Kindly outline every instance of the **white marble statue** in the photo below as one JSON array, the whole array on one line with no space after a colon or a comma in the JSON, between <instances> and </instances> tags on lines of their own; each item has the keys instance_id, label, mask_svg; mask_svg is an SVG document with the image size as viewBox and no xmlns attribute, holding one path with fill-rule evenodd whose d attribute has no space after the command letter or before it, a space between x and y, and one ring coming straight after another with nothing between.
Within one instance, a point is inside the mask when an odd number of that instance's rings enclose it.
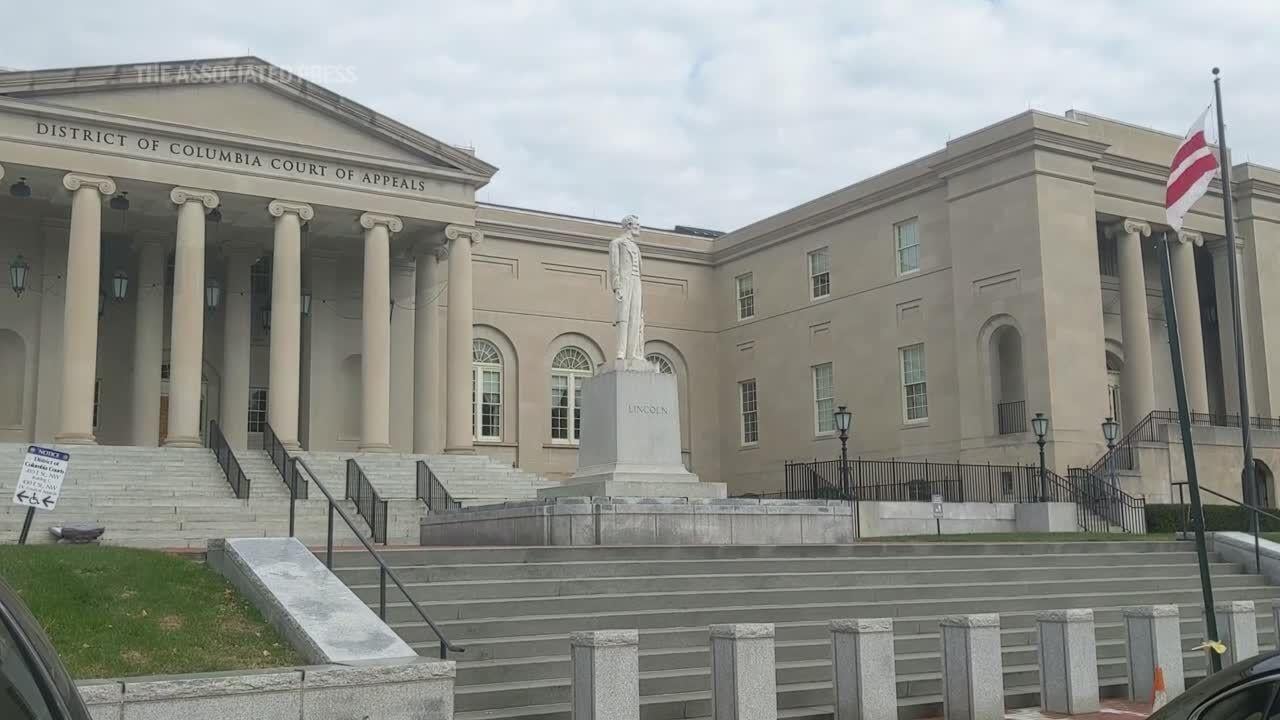
<instances>
[{"instance_id":1,"label":"white marble statue","mask_svg":"<svg viewBox=\"0 0 1280 720\"><path fill-rule=\"evenodd\" d=\"M637 215L627 215L621 222L623 232L610 243L609 284L616 301L616 326L618 330L616 358L638 366L644 362L644 318L642 310L641 254L636 241L640 232L640 225Z\"/></svg>"}]
</instances>

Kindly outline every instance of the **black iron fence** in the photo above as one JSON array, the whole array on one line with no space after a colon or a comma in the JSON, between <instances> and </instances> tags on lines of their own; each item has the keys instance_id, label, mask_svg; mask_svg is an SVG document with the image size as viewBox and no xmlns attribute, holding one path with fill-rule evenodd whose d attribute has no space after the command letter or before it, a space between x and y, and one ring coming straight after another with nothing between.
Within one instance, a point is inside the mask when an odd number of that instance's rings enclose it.
<instances>
[{"instance_id":1,"label":"black iron fence","mask_svg":"<svg viewBox=\"0 0 1280 720\"><path fill-rule=\"evenodd\" d=\"M1117 484L1084 468L1069 468L1066 481L1072 489L1079 516L1081 527L1090 532L1110 532L1118 529L1127 533L1146 533L1146 504L1144 499L1135 497L1120 489Z\"/></svg>"},{"instance_id":2,"label":"black iron fence","mask_svg":"<svg viewBox=\"0 0 1280 720\"><path fill-rule=\"evenodd\" d=\"M429 512L436 513L461 508L460 503L454 499L424 461L420 460L416 462L416 477L417 497L423 501Z\"/></svg>"},{"instance_id":3,"label":"black iron fence","mask_svg":"<svg viewBox=\"0 0 1280 720\"><path fill-rule=\"evenodd\" d=\"M1024 433L1027 429L1027 418L1025 401L1004 402L996 405L996 417L998 433L1002 435Z\"/></svg>"},{"instance_id":4,"label":"black iron fence","mask_svg":"<svg viewBox=\"0 0 1280 720\"><path fill-rule=\"evenodd\" d=\"M368 524L375 543L387 544L387 501L379 496L369 480L354 458L348 458L346 465L346 497L354 502L358 512Z\"/></svg>"},{"instance_id":5,"label":"black iron fence","mask_svg":"<svg viewBox=\"0 0 1280 720\"><path fill-rule=\"evenodd\" d=\"M1102 476L1109 475L1112 470L1138 470L1138 446L1143 443L1163 442L1165 438L1163 428L1167 425L1176 425L1179 421L1177 412L1172 410L1155 410L1146 416L1117 442L1113 449L1088 468L1091 473ZM1240 428L1240 414L1212 413L1190 413L1191 426ZM1280 418L1254 416L1249 419L1250 428L1280 432Z\"/></svg>"},{"instance_id":6,"label":"black iron fence","mask_svg":"<svg viewBox=\"0 0 1280 720\"><path fill-rule=\"evenodd\" d=\"M250 480L243 472L238 461L215 420L210 420L208 436L209 448L213 453L236 497L240 499L247 499L250 494Z\"/></svg>"},{"instance_id":7,"label":"black iron fence","mask_svg":"<svg viewBox=\"0 0 1280 720\"><path fill-rule=\"evenodd\" d=\"M264 423L263 436L263 445L284 484L290 491L291 499L308 499L308 480L294 469L291 455L279 440L269 423Z\"/></svg>"}]
</instances>

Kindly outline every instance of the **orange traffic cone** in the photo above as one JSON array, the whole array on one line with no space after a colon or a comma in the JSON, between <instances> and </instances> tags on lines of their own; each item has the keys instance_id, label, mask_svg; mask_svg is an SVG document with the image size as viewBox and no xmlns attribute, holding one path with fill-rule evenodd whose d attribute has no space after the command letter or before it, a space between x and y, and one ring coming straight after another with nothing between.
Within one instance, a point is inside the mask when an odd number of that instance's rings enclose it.
<instances>
[{"instance_id":1,"label":"orange traffic cone","mask_svg":"<svg viewBox=\"0 0 1280 720\"><path fill-rule=\"evenodd\" d=\"M1156 711L1168 703L1168 699L1162 667L1156 666L1154 670L1152 712Z\"/></svg>"}]
</instances>

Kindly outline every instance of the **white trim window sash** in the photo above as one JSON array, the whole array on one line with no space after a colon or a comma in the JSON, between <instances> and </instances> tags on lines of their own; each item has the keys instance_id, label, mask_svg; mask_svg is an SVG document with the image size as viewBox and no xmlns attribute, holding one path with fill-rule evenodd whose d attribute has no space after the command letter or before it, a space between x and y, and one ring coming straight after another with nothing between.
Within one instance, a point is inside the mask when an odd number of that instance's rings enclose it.
<instances>
[{"instance_id":1,"label":"white trim window sash","mask_svg":"<svg viewBox=\"0 0 1280 720\"><path fill-rule=\"evenodd\" d=\"M261 387L251 387L249 391L249 398L246 425L248 433L260 433L264 431L267 418L267 409L268 389Z\"/></svg>"},{"instance_id":2,"label":"white trim window sash","mask_svg":"<svg viewBox=\"0 0 1280 720\"><path fill-rule=\"evenodd\" d=\"M473 343L473 383L472 392L473 438L478 441L500 442L502 438L502 375L501 356L491 341L477 338Z\"/></svg>"},{"instance_id":3,"label":"white trim window sash","mask_svg":"<svg viewBox=\"0 0 1280 720\"><path fill-rule=\"evenodd\" d=\"M913 218L894 225L894 229L898 274L903 275L918 271L920 267L919 256L919 242L918 223L917 219Z\"/></svg>"},{"instance_id":4,"label":"white trim window sash","mask_svg":"<svg viewBox=\"0 0 1280 720\"><path fill-rule=\"evenodd\" d=\"M759 443L758 404L756 379L750 379L739 383L740 390L741 424L742 445L753 445Z\"/></svg>"},{"instance_id":5,"label":"white trim window sash","mask_svg":"<svg viewBox=\"0 0 1280 720\"><path fill-rule=\"evenodd\" d=\"M813 251L808 254L808 262L810 281L811 299L816 300L830 296L830 259L829 248L824 247Z\"/></svg>"},{"instance_id":6,"label":"white trim window sash","mask_svg":"<svg viewBox=\"0 0 1280 720\"><path fill-rule=\"evenodd\" d=\"M925 353L923 343L900 349L902 373L904 421L910 423L928 420L928 408Z\"/></svg>"},{"instance_id":7,"label":"white trim window sash","mask_svg":"<svg viewBox=\"0 0 1280 720\"><path fill-rule=\"evenodd\" d=\"M584 381L592 372L592 362L585 352L578 348L570 346L559 350L552 362L551 391L551 439L553 443L577 444L580 438L581 428L581 394Z\"/></svg>"},{"instance_id":8,"label":"white trim window sash","mask_svg":"<svg viewBox=\"0 0 1280 720\"><path fill-rule=\"evenodd\" d=\"M753 273L746 273L735 278L737 297L738 320L752 319L755 315L754 302L754 292Z\"/></svg>"},{"instance_id":9,"label":"white trim window sash","mask_svg":"<svg viewBox=\"0 0 1280 720\"><path fill-rule=\"evenodd\" d=\"M831 362L812 367L813 384L815 401L815 430L818 435L827 435L835 432L833 367Z\"/></svg>"}]
</instances>

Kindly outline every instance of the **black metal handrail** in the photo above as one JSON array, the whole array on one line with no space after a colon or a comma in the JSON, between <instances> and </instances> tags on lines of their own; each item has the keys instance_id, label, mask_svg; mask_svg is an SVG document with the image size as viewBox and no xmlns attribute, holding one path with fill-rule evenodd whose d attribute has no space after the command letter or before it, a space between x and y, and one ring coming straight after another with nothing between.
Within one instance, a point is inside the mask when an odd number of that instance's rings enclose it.
<instances>
[{"instance_id":1,"label":"black metal handrail","mask_svg":"<svg viewBox=\"0 0 1280 720\"><path fill-rule=\"evenodd\" d=\"M328 533L325 560L326 566L332 570L333 566L334 531L334 519L335 513L341 518L356 538L379 566L379 617L386 622L386 582L389 577L392 582L401 592L410 605L430 628L439 641L440 659L446 659L449 651L461 653L466 651L464 647L453 644L409 592L399 577L382 556L357 528L355 522L348 513L333 496L302 458L294 457L289 460L290 475L307 475L305 479L320 490L328 503Z\"/></svg>"},{"instance_id":2,"label":"black metal handrail","mask_svg":"<svg viewBox=\"0 0 1280 720\"><path fill-rule=\"evenodd\" d=\"M364 472L354 458L348 458L346 464L346 497L355 503L357 511L367 522L376 543L387 544L387 501L381 498Z\"/></svg>"},{"instance_id":3,"label":"black metal handrail","mask_svg":"<svg viewBox=\"0 0 1280 720\"><path fill-rule=\"evenodd\" d=\"M1114 469L1134 470L1138 468L1137 446L1142 443L1162 442L1161 429L1164 425L1177 424L1179 420L1177 410L1157 410L1149 413L1116 443L1114 447L1087 469L1091 472L1100 475L1108 473L1112 468L1107 462L1114 459ZM1240 428L1240 414L1189 412L1191 425L1198 426ZM1280 430L1280 418L1254 416L1249 419L1249 427L1262 430Z\"/></svg>"},{"instance_id":4,"label":"black metal handrail","mask_svg":"<svg viewBox=\"0 0 1280 720\"><path fill-rule=\"evenodd\" d=\"M996 408L997 431L999 435L1016 434L1026 432L1027 428L1027 417L1025 401L1019 401L997 403Z\"/></svg>"},{"instance_id":5,"label":"black metal handrail","mask_svg":"<svg viewBox=\"0 0 1280 720\"><path fill-rule=\"evenodd\" d=\"M264 422L263 437L263 445L278 473L282 481L289 490L293 499L308 499L308 484L306 480L299 477L289 469L289 461L293 458L280 441L269 423Z\"/></svg>"},{"instance_id":6,"label":"black metal handrail","mask_svg":"<svg viewBox=\"0 0 1280 720\"><path fill-rule=\"evenodd\" d=\"M454 499L435 474L423 460L418 460L416 464L416 487L417 497L424 502L429 512L437 513L460 508L460 503Z\"/></svg>"},{"instance_id":7,"label":"black metal handrail","mask_svg":"<svg viewBox=\"0 0 1280 720\"><path fill-rule=\"evenodd\" d=\"M249 499L250 493L251 481L243 472L239 463L220 428L216 420L211 419L208 434L209 448L213 453L237 499Z\"/></svg>"},{"instance_id":8,"label":"black metal handrail","mask_svg":"<svg viewBox=\"0 0 1280 720\"><path fill-rule=\"evenodd\" d=\"M1248 510L1256 517L1265 516L1280 522L1280 514L1273 513L1259 507L1239 501L1201 485L1198 489L1202 493L1207 493ZM1185 482L1171 483L1171 487L1178 487L1179 504L1183 506L1183 510L1179 518L1179 532L1186 532L1191 528L1190 515L1190 507L1183 495L1183 488L1188 487L1189 483ZM1249 524L1253 529L1255 561L1255 572L1261 575L1260 547L1259 538L1257 530L1261 522Z\"/></svg>"},{"instance_id":9,"label":"black metal handrail","mask_svg":"<svg viewBox=\"0 0 1280 720\"><path fill-rule=\"evenodd\" d=\"M897 501L929 501L934 494L942 494L945 502L1015 502L1070 501L1069 483L1063 480L1064 487L1054 486L1046 472L1045 488L1041 486L1037 465L1012 465L945 463L925 461L869 460L859 458L847 460L847 482L842 474L842 460L785 463L786 482L782 492L767 495L795 499L846 499Z\"/></svg>"},{"instance_id":10,"label":"black metal handrail","mask_svg":"<svg viewBox=\"0 0 1280 720\"><path fill-rule=\"evenodd\" d=\"M1076 504L1081 527L1088 531L1095 531L1101 525L1100 531L1105 532L1116 526L1126 533L1145 533L1146 500L1130 495L1113 482L1102 477L1085 468L1069 468L1066 480L1073 493L1073 500Z\"/></svg>"}]
</instances>

